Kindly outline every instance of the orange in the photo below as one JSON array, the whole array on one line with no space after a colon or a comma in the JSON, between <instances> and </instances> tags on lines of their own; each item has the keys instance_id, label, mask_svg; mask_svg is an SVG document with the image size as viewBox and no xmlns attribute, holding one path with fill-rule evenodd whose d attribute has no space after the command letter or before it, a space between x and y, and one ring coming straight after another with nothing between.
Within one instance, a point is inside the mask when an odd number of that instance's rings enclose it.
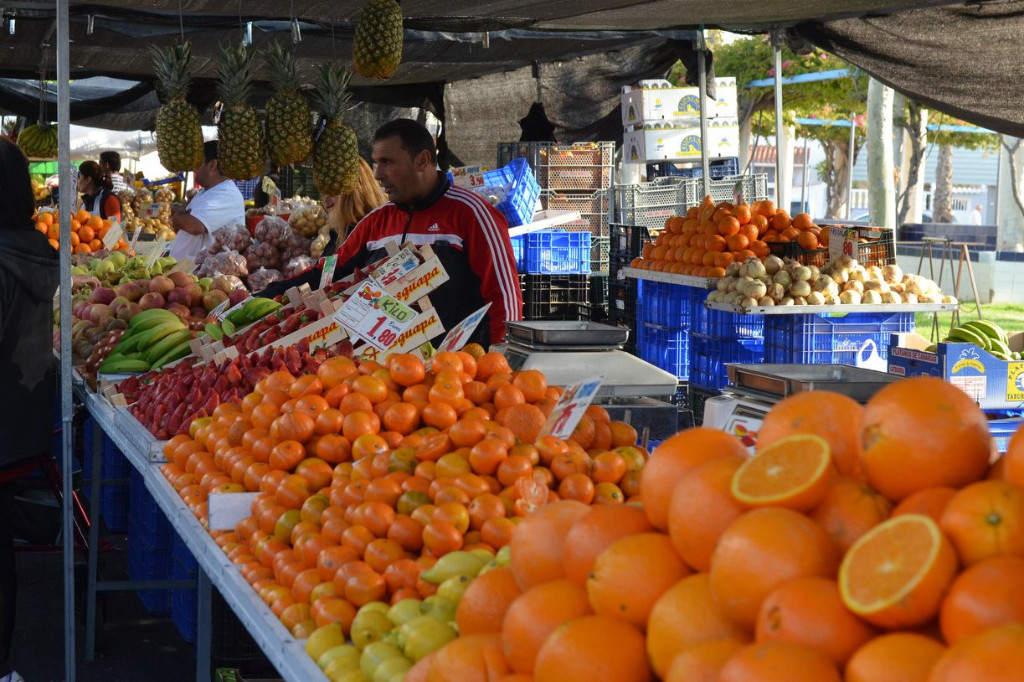
<instances>
[{"instance_id":1,"label":"orange","mask_svg":"<svg viewBox=\"0 0 1024 682\"><path fill-rule=\"evenodd\" d=\"M577 501L562 500L543 506L528 516L516 527L511 539L511 567L521 588L525 590L542 582L564 578L565 572L563 561L565 549L565 539L573 523L590 511L589 507Z\"/></svg>"},{"instance_id":2,"label":"orange","mask_svg":"<svg viewBox=\"0 0 1024 682\"><path fill-rule=\"evenodd\" d=\"M750 507L778 506L803 511L811 510L825 497L831 477L831 457L829 445L823 438L813 435L793 435L780 440L762 449L754 456L745 461L735 473L731 485L731 491L736 499Z\"/></svg>"},{"instance_id":3,"label":"orange","mask_svg":"<svg viewBox=\"0 0 1024 682\"><path fill-rule=\"evenodd\" d=\"M920 489L937 486L960 487L983 478L988 469L991 440L986 417L970 397L948 382L935 377L914 377L889 384L874 395L864 407L863 455L862 460L868 482L882 494L897 502Z\"/></svg>"},{"instance_id":4,"label":"orange","mask_svg":"<svg viewBox=\"0 0 1024 682\"><path fill-rule=\"evenodd\" d=\"M554 631L568 621L592 613L586 591L582 587L563 579L538 584L517 597L508 608L502 623L502 634L503 650L511 668L518 673L533 673L537 654L544 643Z\"/></svg>"},{"instance_id":5,"label":"orange","mask_svg":"<svg viewBox=\"0 0 1024 682\"><path fill-rule=\"evenodd\" d=\"M1010 623L991 628L962 640L949 647L936 662L929 677L929 682L1009 682L1019 679L1021 671L1024 667L1024 624Z\"/></svg>"},{"instance_id":6,"label":"orange","mask_svg":"<svg viewBox=\"0 0 1024 682\"><path fill-rule=\"evenodd\" d=\"M1005 480L1020 486L1024 487L1024 429L1018 428L1009 441L1006 452L1002 458L1004 469L1004 476Z\"/></svg>"},{"instance_id":7,"label":"orange","mask_svg":"<svg viewBox=\"0 0 1024 682\"><path fill-rule=\"evenodd\" d=\"M595 613L625 620L640 629L644 629L653 606L665 591L691 572L675 551L666 535L651 532L632 535L617 540L597 556L586 584L591 605Z\"/></svg>"},{"instance_id":8,"label":"orange","mask_svg":"<svg viewBox=\"0 0 1024 682\"><path fill-rule=\"evenodd\" d=\"M731 639L722 639L699 643L682 650L676 655L667 671L663 676L664 682L716 682L719 673L725 662L744 647L744 643Z\"/></svg>"},{"instance_id":9,"label":"orange","mask_svg":"<svg viewBox=\"0 0 1024 682\"><path fill-rule=\"evenodd\" d=\"M909 514L891 518L875 527L856 541L844 557L839 570L838 582L843 602L851 611L870 623L890 629L915 626L926 622L938 614L941 601L957 571L957 558L952 545L932 519L923 515Z\"/></svg>"},{"instance_id":10,"label":"orange","mask_svg":"<svg viewBox=\"0 0 1024 682\"><path fill-rule=\"evenodd\" d=\"M472 580L459 601L455 618L461 636L478 633L501 633L504 616L511 605L522 593L510 569L505 566L488 571Z\"/></svg>"},{"instance_id":11,"label":"orange","mask_svg":"<svg viewBox=\"0 0 1024 682\"><path fill-rule=\"evenodd\" d=\"M837 666L842 667L854 652L873 636L875 630L855 616L843 605L835 581L818 577L797 578L780 586L768 595L761 607L755 630L755 637L758 642L785 641L804 645L819 651L829 657Z\"/></svg>"},{"instance_id":12,"label":"orange","mask_svg":"<svg viewBox=\"0 0 1024 682\"><path fill-rule=\"evenodd\" d=\"M496 374L507 373L512 371L505 356L496 352L489 352L477 359L477 369L476 380L485 382L492 376Z\"/></svg>"},{"instance_id":13,"label":"orange","mask_svg":"<svg viewBox=\"0 0 1024 682\"><path fill-rule=\"evenodd\" d=\"M900 502L891 512L892 516L915 513L928 516L938 523L941 518L942 513L948 503L957 492L954 488L944 486L922 489L910 495Z\"/></svg>"},{"instance_id":14,"label":"orange","mask_svg":"<svg viewBox=\"0 0 1024 682\"><path fill-rule=\"evenodd\" d=\"M962 564L969 566L983 559L995 556L1024 556L1024 489L1006 481L996 480L987 480L972 484L960 490L948 501L940 519L940 526L952 541Z\"/></svg>"},{"instance_id":15,"label":"orange","mask_svg":"<svg viewBox=\"0 0 1024 682\"><path fill-rule=\"evenodd\" d=\"M502 425L510 429L519 442L532 443L537 439L546 421L547 417L540 408L532 404L514 404L504 409L499 412L497 421Z\"/></svg>"},{"instance_id":16,"label":"orange","mask_svg":"<svg viewBox=\"0 0 1024 682\"><path fill-rule=\"evenodd\" d=\"M662 442L647 461L641 476L640 491L645 510L654 527L665 531L668 527L668 516L672 493L684 474L704 461L729 454L744 456L748 453L738 439L720 430L700 427L681 432Z\"/></svg>"},{"instance_id":17,"label":"orange","mask_svg":"<svg viewBox=\"0 0 1024 682\"><path fill-rule=\"evenodd\" d=\"M727 661L719 671L718 682L841 682L841 677L835 666L824 654L805 646L788 642L775 641L751 644L743 648Z\"/></svg>"},{"instance_id":18,"label":"orange","mask_svg":"<svg viewBox=\"0 0 1024 682\"><path fill-rule=\"evenodd\" d=\"M1010 622L1024 623L1024 557L995 557L980 561L962 572L953 582L943 601L940 613L940 624L943 636L950 645L991 627Z\"/></svg>"},{"instance_id":19,"label":"orange","mask_svg":"<svg viewBox=\"0 0 1024 682\"><path fill-rule=\"evenodd\" d=\"M407 387L420 383L424 380L426 373L422 360L414 354L403 353L390 356L387 360L386 364L393 381L400 386Z\"/></svg>"},{"instance_id":20,"label":"orange","mask_svg":"<svg viewBox=\"0 0 1024 682\"><path fill-rule=\"evenodd\" d=\"M861 480L849 478L839 478L830 486L824 498L810 514L811 518L827 532L840 552L844 553L863 534L889 517L893 504Z\"/></svg>"},{"instance_id":21,"label":"orange","mask_svg":"<svg viewBox=\"0 0 1024 682\"><path fill-rule=\"evenodd\" d=\"M535 682L563 682L567 680L614 680L618 682L646 682L651 679L650 669L646 660L644 638L641 632L624 621L606 616L592 615L570 621L550 636L538 653L534 677Z\"/></svg>"},{"instance_id":22,"label":"orange","mask_svg":"<svg viewBox=\"0 0 1024 682\"><path fill-rule=\"evenodd\" d=\"M812 231L804 231L797 236L796 240L800 247L808 251L819 249L819 242L817 237Z\"/></svg>"},{"instance_id":23,"label":"orange","mask_svg":"<svg viewBox=\"0 0 1024 682\"><path fill-rule=\"evenodd\" d=\"M769 507L752 510L740 517L725 530L712 556L710 572L711 589L714 597L733 621L744 627L753 628L763 601L776 587L792 579L808 576L831 577L836 570L837 553L826 533L807 517L789 509Z\"/></svg>"},{"instance_id":24,"label":"orange","mask_svg":"<svg viewBox=\"0 0 1024 682\"><path fill-rule=\"evenodd\" d=\"M942 644L931 638L911 632L895 632L882 635L871 640L855 652L848 662L845 671L846 682L928 682L930 672L934 664L946 649Z\"/></svg>"},{"instance_id":25,"label":"orange","mask_svg":"<svg viewBox=\"0 0 1024 682\"><path fill-rule=\"evenodd\" d=\"M566 577L577 584L584 586L598 556L616 541L621 538L651 530L652 526L641 508L628 505L602 505L594 508L577 520L568 531L565 542L566 546L563 557Z\"/></svg>"},{"instance_id":26,"label":"orange","mask_svg":"<svg viewBox=\"0 0 1024 682\"><path fill-rule=\"evenodd\" d=\"M732 622L712 598L709 575L704 572L685 577L664 593L655 604L651 611L646 630L647 654L655 673L664 676L676 655L699 643L727 639L743 644L751 641L747 631Z\"/></svg>"},{"instance_id":27,"label":"orange","mask_svg":"<svg viewBox=\"0 0 1024 682\"><path fill-rule=\"evenodd\" d=\"M822 391L809 391L795 394L784 399L773 407L758 430L757 445L758 452L787 436L798 434L812 434L822 437L828 442L836 468L844 476L860 478L861 437L863 414L863 407L850 398L837 393Z\"/></svg>"},{"instance_id":28,"label":"orange","mask_svg":"<svg viewBox=\"0 0 1024 682\"><path fill-rule=\"evenodd\" d=\"M547 390L547 380L543 373L537 370L522 370L513 376L512 385L520 390L528 403L534 403L544 398Z\"/></svg>"},{"instance_id":29,"label":"orange","mask_svg":"<svg viewBox=\"0 0 1024 682\"><path fill-rule=\"evenodd\" d=\"M697 570L707 572L710 568L712 554L722 534L729 525L744 513L744 506L731 494L731 486L734 474L747 459L737 455L727 455L701 463L685 474L675 487L669 508L668 531L675 549L688 565Z\"/></svg>"},{"instance_id":30,"label":"orange","mask_svg":"<svg viewBox=\"0 0 1024 682\"><path fill-rule=\"evenodd\" d=\"M427 682L446 682L450 680L458 680L462 682L491 682L510 672L502 653L500 636L492 633L461 636L435 652L434 660L427 677ZM409 680L408 675L403 680Z\"/></svg>"}]
</instances>

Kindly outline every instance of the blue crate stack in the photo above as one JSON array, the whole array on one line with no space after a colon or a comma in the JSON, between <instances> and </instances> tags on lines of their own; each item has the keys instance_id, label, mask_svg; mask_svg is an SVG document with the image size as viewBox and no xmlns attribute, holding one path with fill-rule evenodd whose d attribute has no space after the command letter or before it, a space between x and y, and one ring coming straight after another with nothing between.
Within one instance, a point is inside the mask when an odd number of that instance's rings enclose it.
<instances>
[{"instance_id":1,"label":"blue crate stack","mask_svg":"<svg viewBox=\"0 0 1024 682\"><path fill-rule=\"evenodd\" d=\"M171 590L171 619L184 640L194 644L196 635L197 603L195 589L182 588ZM176 580L193 580L197 577L198 567L197 562L179 535L175 532L172 548L172 578Z\"/></svg>"},{"instance_id":2,"label":"blue crate stack","mask_svg":"<svg viewBox=\"0 0 1024 682\"><path fill-rule=\"evenodd\" d=\"M175 532L171 524L148 491L140 474L133 470L131 476L127 553L129 577L133 580L167 580L172 577L173 569L172 552ZM171 590L163 589L137 590L140 600L150 613L164 615L171 614Z\"/></svg>"},{"instance_id":3,"label":"blue crate stack","mask_svg":"<svg viewBox=\"0 0 1024 682\"><path fill-rule=\"evenodd\" d=\"M591 250L591 233L571 232L554 229L537 231L515 238L524 240L522 248L522 264L519 271L526 274L590 274Z\"/></svg>"},{"instance_id":4,"label":"blue crate stack","mask_svg":"<svg viewBox=\"0 0 1024 682\"><path fill-rule=\"evenodd\" d=\"M765 362L793 364L856 364L857 356L865 346L873 344L876 351L882 359L887 359L890 334L914 331L914 313L872 313L852 312L843 315L815 314L777 315L769 316L765 325Z\"/></svg>"},{"instance_id":5,"label":"blue crate stack","mask_svg":"<svg viewBox=\"0 0 1024 682\"><path fill-rule=\"evenodd\" d=\"M765 360L765 315L747 315L707 309L704 304L708 292L702 290L700 295L691 298L690 387L709 394L716 394L728 384L727 363L759 363Z\"/></svg>"},{"instance_id":6,"label":"blue crate stack","mask_svg":"<svg viewBox=\"0 0 1024 682\"><path fill-rule=\"evenodd\" d=\"M540 193L540 188L529 165L525 159L512 159L508 164L500 168L482 173L486 187L504 187L508 189L507 195L494 207L505 216L511 228L531 223Z\"/></svg>"},{"instance_id":7,"label":"blue crate stack","mask_svg":"<svg viewBox=\"0 0 1024 682\"><path fill-rule=\"evenodd\" d=\"M118 533L124 532L128 529L129 506L129 493L127 484L114 482L118 480L126 482L132 469L131 465L109 437L103 432L101 451L101 478L113 481L101 486L99 493L100 499L100 514L108 531ZM83 460L84 464L83 487L87 498L90 488L92 470L94 422L91 417L85 420L83 430Z\"/></svg>"},{"instance_id":8,"label":"blue crate stack","mask_svg":"<svg viewBox=\"0 0 1024 682\"><path fill-rule=\"evenodd\" d=\"M675 375L681 381L688 381L690 376L689 337L691 322L691 299L701 291L692 287L643 280L639 284L639 302L637 310L637 351L640 358Z\"/></svg>"}]
</instances>

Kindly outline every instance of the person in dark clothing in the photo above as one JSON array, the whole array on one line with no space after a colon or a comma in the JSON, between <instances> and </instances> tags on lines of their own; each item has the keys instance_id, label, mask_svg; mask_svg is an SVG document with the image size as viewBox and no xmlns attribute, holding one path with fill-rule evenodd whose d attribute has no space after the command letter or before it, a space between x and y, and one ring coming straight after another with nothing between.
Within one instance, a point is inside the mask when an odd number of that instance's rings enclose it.
<instances>
[{"instance_id":1,"label":"person in dark clothing","mask_svg":"<svg viewBox=\"0 0 1024 682\"><path fill-rule=\"evenodd\" d=\"M17 682L23 679L9 668L9 657L14 628L14 612L16 591L12 520L14 472L24 467L28 460L47 450L51 441L55 378L52 353L52 302L60 277L58 253L33 226L34 202L26 158L17 146L4 138L0 138L0 212L0 415L0 531L0 682Z\"/></svg>"},{"instance_id":2,"label":"person in dark clothing","mask_svg":"<svg viewBox=\"0 0 1024 682\"><path fill-rule=\"evenodd\" d=\"M522 319L522 298L506 219L476 192L450 185L445 174L437 170L436 148L432 137L423 125L409 119L396 119L376 130L373 148L374 174L390 201L367 214L338 248L338 264L334 277L339 279L386 256L386 244L431 245L450 278L431 295L430 299L445 329L450 329L487 303L491 304L488 314L489 324L480 324L469 341L486 346L504 339L506 322ZM297 278L273 284L261 294L274 296L303 281L317 287L321 272L315 268Z\"/></svg>"}]
</instances>

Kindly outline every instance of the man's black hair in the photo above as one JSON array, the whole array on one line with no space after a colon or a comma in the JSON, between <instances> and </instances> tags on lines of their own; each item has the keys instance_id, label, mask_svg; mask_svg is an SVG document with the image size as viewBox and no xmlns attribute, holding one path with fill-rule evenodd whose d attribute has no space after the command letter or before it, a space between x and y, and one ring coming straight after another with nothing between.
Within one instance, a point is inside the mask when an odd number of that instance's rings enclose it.
<instances>
[{"instance_id":1,"label":"man's black hair","mask_svg":"<svg viewBox=\"0 0 1024 682\"><path fill-rule=\"evenodd\" d=\"M121 159L119 153L111 150L102 152L99 156L99 160L101 165L105 164L110 172L113 173L119 172L121 168Z\"/></svg>"},{"instance_id":2,"label":"man's black hair","mask_svg":"<svg viewBox=\"0 0 1024 682\"><path fill-rule=\"evenodd\" d=\"M217 140L212 140L204 142L204 162L209 162L218 158L218 144Z\"/></svg>"},{"instance_id":3,"label":"man's black hair","mask_svg":"<svg viewBox=\"0 0 1024 682\"><path fill-rule=\"evenodd\" d=\"M436 145L430 132L420 123L411 119L400 118L391 121L378 128L374 136L374 142L393 137L397 137L401 140L402 146L415 158L422 151L428 151L433 164L437 164L437 154Z\"/></svg>"}]
</instances>

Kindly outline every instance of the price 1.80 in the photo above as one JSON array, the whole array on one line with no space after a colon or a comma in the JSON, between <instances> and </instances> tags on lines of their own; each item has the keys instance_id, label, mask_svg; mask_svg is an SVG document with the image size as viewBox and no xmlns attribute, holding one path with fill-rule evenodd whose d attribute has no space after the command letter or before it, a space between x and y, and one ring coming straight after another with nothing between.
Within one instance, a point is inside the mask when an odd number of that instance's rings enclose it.
<instances>
[{"instance_id":1,"label":"price 1.80","mask_svg":"<svg viewBox=\"0 0 1024 682\"><path fill-rule=\"evenodd\" d=\"M398 335L393 329L389 328L380 329L388 320L387 316L382 315L377 318L375 325L368 330L367 335L378 342L385 348L389 348L397 342Z\"/></svg>"}]
</instances>

